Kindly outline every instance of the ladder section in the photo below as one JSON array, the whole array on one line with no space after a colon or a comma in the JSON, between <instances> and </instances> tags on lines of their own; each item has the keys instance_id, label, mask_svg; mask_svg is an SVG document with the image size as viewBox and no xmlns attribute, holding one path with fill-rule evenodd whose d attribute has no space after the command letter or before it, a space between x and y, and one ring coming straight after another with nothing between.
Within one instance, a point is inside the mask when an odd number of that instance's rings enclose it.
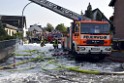
<instances>
[{"instance_id":1,"label":"ladder section","mask_svg":"<svg viewBox=\"0 0 124 83\"><path fill-rule=\"evenodd\" d=\"M82 16L74 12L64 8L53 3L46 0L28 0L35 3L50 10L63 16L73 20L82 20Z\"/></svg>"}]
</instances>

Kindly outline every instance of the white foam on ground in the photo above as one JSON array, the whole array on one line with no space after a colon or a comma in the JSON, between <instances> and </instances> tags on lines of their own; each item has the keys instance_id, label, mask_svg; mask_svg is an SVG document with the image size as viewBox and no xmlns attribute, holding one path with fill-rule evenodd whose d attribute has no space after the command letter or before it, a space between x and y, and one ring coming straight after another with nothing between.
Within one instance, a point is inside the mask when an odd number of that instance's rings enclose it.
<instances>
[{"instance_id":1,"label":"white foam on ground","mask_svg":"<svg viewBox=\"0 0 124 83\"><path fill-rule=\"evenodd\" d=\"M108 62L102 63L93 63L87 62L83 62L79 64L78 65L82 68L80 69L93 70L106 71L110 72L108 71L113 71L113 69L120 66L120 63L106 63ZM53 45L51 44L47 44L43 47L39 46L41 45L39 44L33 43L35 44L30 44L18 45L16 48L16 52L22 52L22 54L24 50L30 50L28 49L32 50L36 49L44 52L44 51L48 52L49 49L53 49ZM20 73L15 71L13 74L13 72L9 72L5 70L6 71L2 70L3 71L0 71L1 76L0 79L1 82L1 79L6 79L7 80L12 79L25 78L31 75L33 75L33 73L29 72L28 73L24 73L20 72ZM76 66L76 63L73 61L64 60L63 57L61 60L60 58L60 63L61 61L63 65L64 64L68 66ZM50 67L52 66L54 65L50 65ZM58 46L61 47L61 45Z\"/></svg>"}]
</instances>

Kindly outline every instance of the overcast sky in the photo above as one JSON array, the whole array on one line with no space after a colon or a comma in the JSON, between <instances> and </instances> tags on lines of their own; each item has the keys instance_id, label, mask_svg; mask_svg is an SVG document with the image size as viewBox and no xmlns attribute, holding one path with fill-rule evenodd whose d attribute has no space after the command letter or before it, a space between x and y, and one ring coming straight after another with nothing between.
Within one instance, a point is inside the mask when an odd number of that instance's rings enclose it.
<instances>
[{"instance_id":1,"label":"overcast sky","mask_svg":"<svg viewBox=\"0 0 124 83\"><path fill-rule=\"evenodd\" d=\"M27 23L27 27L29 27L29 25L38 24L44 26L42 27L46 26L47 23L51 23L54 27L58 24L63 23L66 25L64 26L70 26L70 22L71 22L73 21L69 19L64 17L49 10L38 5L34 3L33 3L29 5L25 8L24 14L26 17ZM92 9L99 8L104 14L108 19L113 13L113 8L108 6L108 4L109 4L111 0L49 0L49 1L54 3L65 8L80 14L82 10L84 13L85 11L86 10L89 3L90 2L92 6ZM31 1L25 0L0 0L0 15L22 15L22 10L26 4L30 2Z\"/></svg>"}]
</instances>

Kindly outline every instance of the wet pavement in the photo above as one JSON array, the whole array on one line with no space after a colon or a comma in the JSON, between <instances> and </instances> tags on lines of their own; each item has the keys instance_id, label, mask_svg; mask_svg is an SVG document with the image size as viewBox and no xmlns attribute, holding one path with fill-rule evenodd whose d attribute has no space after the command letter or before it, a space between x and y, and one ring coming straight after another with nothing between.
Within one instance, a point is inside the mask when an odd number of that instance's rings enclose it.
<instances>
[{"instance_id":1,"label":"wet pavement","mask_svg":"<svg viewBox=\"0 0 124 83\"><path fill-rule=\"evenodd\" d=\"M42 73L44 72L27 73L18 73L12 74L6 77L1 77L0 79L0 83L123 83L124 79L124 76L112 75L99 75L85 74L73 72L67 71L63 71L65 72L54 72L56 73L49 75L51 74Z\"/></svg>"}]
</instances>

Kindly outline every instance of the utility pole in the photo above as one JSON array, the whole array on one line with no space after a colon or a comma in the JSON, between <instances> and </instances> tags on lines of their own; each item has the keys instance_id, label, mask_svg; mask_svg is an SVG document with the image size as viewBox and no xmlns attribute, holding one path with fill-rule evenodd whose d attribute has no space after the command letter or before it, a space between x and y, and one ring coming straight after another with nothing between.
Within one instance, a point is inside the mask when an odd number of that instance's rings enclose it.
<instances>
[{"instance_id":1,"label":"utility pole","mask_svg":"<svg viewBox=\"0 0 124 83\"><path fill-rule=\"evenodd\" d=\"M27 6L33 2L28 2L30 3L27 3L24 7L22 11L22 23L23 33L23 37L26 37L26 30L24 26L24 19L23 21L24 17L24 11Z\"/></svg>"}]
</instances>

